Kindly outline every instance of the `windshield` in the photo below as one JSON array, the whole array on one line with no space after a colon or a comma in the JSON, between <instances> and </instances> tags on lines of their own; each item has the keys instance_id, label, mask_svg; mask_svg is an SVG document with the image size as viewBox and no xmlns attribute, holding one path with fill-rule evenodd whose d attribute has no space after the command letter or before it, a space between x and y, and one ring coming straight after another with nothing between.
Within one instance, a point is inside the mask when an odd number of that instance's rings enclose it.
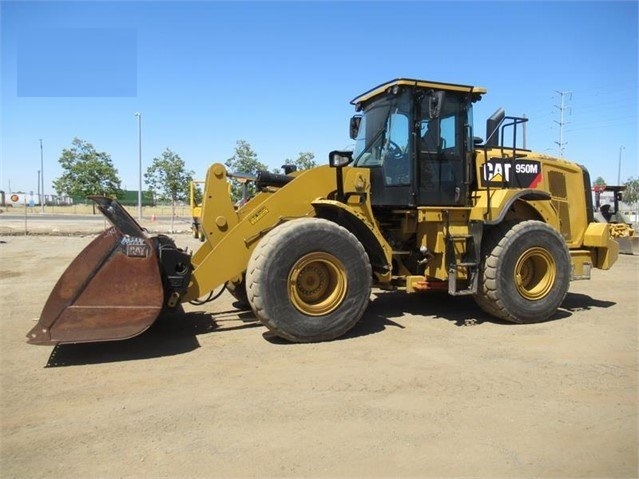
<instances>
[{"instance_id":1,"label":"windshield","mask_svg":"<svg viewBox=\"0 0 639 479\"><path fill-rule=\"evenodd\" d=\"M391 102L385 101L380 101L371 105L363 114L359 128L358 134L355 140L354 156L356 165L361 166L373 164L379 164L381 161L378 154L375 159L371 158L371 151L375 142L379 147L380 139L384 134L388 117L391 107Z\"/></svg>"},{"instance_id":2,"label":"windshield","mask_svg":"<svg viewBox=\"0 0 639 479\"><path fill-rule=\"evenodd\" d=\"M404 185L410 183L410 126L411 104L409 92L390 98L383 98L369 105L364 111L360 125L354 151L355 166L368 167L383 166L386 185Z\"/></svg>"}]
</instances>

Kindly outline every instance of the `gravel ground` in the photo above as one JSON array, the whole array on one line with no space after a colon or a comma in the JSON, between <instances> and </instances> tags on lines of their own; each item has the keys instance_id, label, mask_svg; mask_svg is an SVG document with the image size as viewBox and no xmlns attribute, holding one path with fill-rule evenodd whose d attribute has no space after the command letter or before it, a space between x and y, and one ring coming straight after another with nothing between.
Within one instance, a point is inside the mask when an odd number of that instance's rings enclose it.
<instances>
[{"instance_id":1,"label":"gravel ground","mask_svg":"<svg viewBox=\"0 0 639 479\"><path fill-rule=\"evenodd\" d=\"M638 308L639 256L623 256L611 271L593 271L593 280L575 282L555 320L533 325L511 325L489 319L468 298L434 294L404 296L375 290L364 318L344 339L318 344L290 344L270 336L248 311L237 309L228 293L206 307L186 306L185 316L160 320L147 332L128 341L51 347L26 345L25 339L58 277L79 251L93 238L89 236L0 236L0 358L1 374L0 475L4 478L181 477L637 477ZM197 249L198 243L187 234L176 235L178 244Z\"/></svg>"}]
</instances>

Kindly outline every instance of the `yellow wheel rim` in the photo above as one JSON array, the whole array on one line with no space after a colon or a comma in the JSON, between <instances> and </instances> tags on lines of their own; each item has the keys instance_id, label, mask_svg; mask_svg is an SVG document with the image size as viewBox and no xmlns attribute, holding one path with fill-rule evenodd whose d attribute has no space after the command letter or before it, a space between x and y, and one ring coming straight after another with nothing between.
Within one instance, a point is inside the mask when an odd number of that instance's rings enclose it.
<instances>
[{"instance_id":1,"label":"yellow wheel rim","mask_svg":"<svg viewBox=\"0 0 639 479\"><path fill-rule=\"evenodd\" d=\"M527 249L520 257L515 266L514 277L516 288L520 295L526 299L531 301L538 300L546 296L551 290L555 283L557 272L557 267L554 259L548 251L539 247Z\"/></svg>"},{"instance_id":2,"label":"yellow wheel rim","mask_svg":"<svg viewBox=\"0 0 639 479\"><path fill-rule=\"evenodd\" d=\"M337 309L345 297L347 289L347 280L346 271L342 263L332 255L324 252L314 252L306 255L299 259L292 268L288 278L288 284L289 296L294 307L304 314L311 316L320 316L328 314Z\"/></svg>"}]
</instances>

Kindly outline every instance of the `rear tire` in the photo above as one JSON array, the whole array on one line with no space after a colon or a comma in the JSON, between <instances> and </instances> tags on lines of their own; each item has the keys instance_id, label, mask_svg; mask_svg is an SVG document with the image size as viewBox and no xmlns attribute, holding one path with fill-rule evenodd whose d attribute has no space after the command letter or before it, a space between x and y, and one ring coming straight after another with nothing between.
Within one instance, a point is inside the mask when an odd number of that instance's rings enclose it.
<instances>
[{"instance_id":1,"label":"rear tire","mask_svg":"<svg viewBox=\"0 0 639 479\"><path fill-rule=\"evenodd\" d=\"M303 218L290 221L270 231L259 243L250 258L246 275L246 289L249 302L254 313L265 326L276 335L294 342L315 342L335 339L350 330L361 317L368 304L371 290L371 267L367 254L358 239L344 228L330 221L317 218Z\"/></svg>"},{"instance_id":2,"label":"rear tire","mask_svg":"<svg viewBox=\"0 0 639 479\"><path fill-rule=\"evenodd\" d=\"M564 240L556 230L541 221L525 221L517 223L508 223L498 226L487 234L482 245L482 261L480 272L478 291L474 297L477 304L486 312L500 319L518 323L533 323L547 320L554 315L566 296L569 286L571 274L571 263L569 251Z\"/></svg>"}]
</instances>

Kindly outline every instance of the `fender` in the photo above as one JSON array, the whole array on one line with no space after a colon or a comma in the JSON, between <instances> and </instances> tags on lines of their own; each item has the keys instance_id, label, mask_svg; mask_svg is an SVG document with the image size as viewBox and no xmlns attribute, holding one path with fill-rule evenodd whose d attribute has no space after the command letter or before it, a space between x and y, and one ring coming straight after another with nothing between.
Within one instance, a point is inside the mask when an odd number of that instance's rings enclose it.
<instances>
[{"instance_id":1,"label":"fender","mask_svg":"<svg viewBox=\"0 0 639 479\"><path fill-rule=\"evenodd\" d=\"M557 213L551 203L551 196L548 192L531 189L516 190L510 189L503 189L499 190L481 190L477 192L476 203L472 210L471 219L482 221L489 226L498 224L502 222L513 205L518 201L523 201L537 212L539 219L547 223L557 229L559 229L559 221Z\"/></svg>"},{"instance_id":2,"label":"fender","mask_svg":"<svg viewBox=\"0 0 639 479\"><path fill-rule=\"evenodd\" d=\"M369 256L373 270L376 274L381 275L385 280L387 275L389 280L392 268L392 249L383 237L375 223L370 221L366 215L358 210L357 205L342 203L334 200L318 199L311 203L315 210L316 216L332 221L344 227L353 233L362 244Z\"/></svg>"},{"instance_id":3,"label":"fender","mask_svg":"<svg viewBox=\"0 0 639 479\"><path fill-rule=\"evenodd\" d=\"M495 225L501 223L504 219L508 211L515 202L520 199L528 202L535 201L548 201L552 198L548 192L536 190L527 189L523 190L517 191L503 202L499 207L499 212L498 216L491 220L485 221L485 225ZM537 208L534 208L539 212L542 217L547 216ZM548 218L544 218L548 223Z\"/></svg>"}]
</instances>

